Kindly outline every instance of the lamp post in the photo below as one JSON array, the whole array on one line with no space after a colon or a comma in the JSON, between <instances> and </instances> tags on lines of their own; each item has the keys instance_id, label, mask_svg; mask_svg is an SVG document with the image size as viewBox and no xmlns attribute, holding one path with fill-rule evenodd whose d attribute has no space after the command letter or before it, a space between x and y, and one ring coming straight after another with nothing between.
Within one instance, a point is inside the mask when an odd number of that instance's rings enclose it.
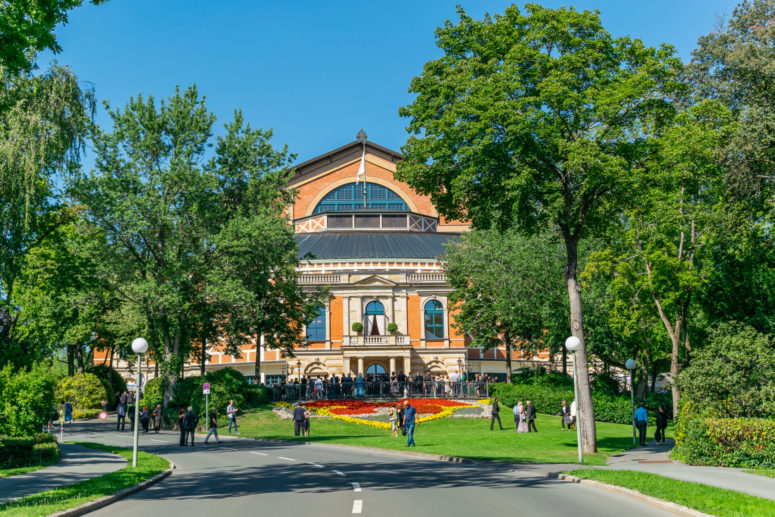
<instances>
[{"instance_id":1,"label":"lamp post","mask_svg":"<svg viewBox=\"0 0 775 517\"><path fill-rule=\"evenodd\" d=\"M581 347L581 342L579 338L575 336L569 336L565 342L565 346L568 351L572 352L574 378L574 396L576 404L576 422L577 436L578 458L579 463L583 463L583 453L581 435L582 437L581 428L581 414L578 393L578 382L576 358L576 351Z\"/></svg>"},{"instance_id":2,"label":"lamp post","mask_svg":"<svg viewBox=\"0 0 775 517\"><path fill-rule=\"evenodd\" d=\"M631 403L631 413L633 429L633 443L636 444L636 427L634 415L635 410L634 405L634 371L637 365L635 359L628 359L625 364L626 368L630 371L630 381Z\"/></svg>"},{"instance_id":3,"label":"lamp post","mask_svg":"<svg viewBox=\"0 0 775 517\"><path fill-rule=\"evenodd\" d=\"M138 355L138 380L136 386L135 406L134 410L135 412L133 436L133 468L137 467L138 447L138 435L140 394L142 374L142 355L146 353L148 348L148 342L143 338L137 338L131 343L132 350Z\"/></svg>"},{"instance_id":4,"label":"lamp post","mask_svg":"<svg viewBox=\"0 0 775 517\"><path fill-rule=\"evenodd\" d=\"M299 395L299 402L301 399L301 379L300 372L301 362L300 360L296 362L297 368L297 382L298 386L297 387Z\"/></svg>"},{"instance_id":5,"label":"lamp post","mask_svg":"<svg viewBox=\"0 0 775 517\"><path fill-rule=\"evenodd\" d=\"M462 396L463 392L463 384L462 371L463 363L462 359L458 358L457 362L459 370L459 388L460 386L459 392L459 396Z\"/></svg>"}]
</instances>

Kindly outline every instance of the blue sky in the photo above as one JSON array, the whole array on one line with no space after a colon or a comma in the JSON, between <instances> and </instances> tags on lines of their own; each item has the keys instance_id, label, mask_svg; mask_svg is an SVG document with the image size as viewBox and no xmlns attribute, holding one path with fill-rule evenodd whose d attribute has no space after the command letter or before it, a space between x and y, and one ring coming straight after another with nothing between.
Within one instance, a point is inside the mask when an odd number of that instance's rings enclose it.
<instances>
[{"instance_id":1,"label":"blue sky","mask_svg":"<svg viewBox=\"0 0 775 517\"><path fill-rule=\"evenodd\" d=\"M218 118L217 133L236 108L240 108L254 127L273 128L275 146L287 143L300 162L352 141L362 126L372 141L398 151L406 138L406 121L398 116L397 109L412 100L407 91L411 78L420 73L424 63L439 56L432 31L447 19L456 20L455 6L460 3L472 17L479 18L486 12L501 13L510 2L455 0L422 0L300 1L112 0L99 6L86 5L70 12L70 22L55 31L63 51L55 59L71 67L80 78L93 84L98 98L120 107L140 92L166 98L177 85L186 86L195 83ZM719 18L729 16L737 2L730 0L576 0L576 9L598 9L609 33L641 38L647 45L674 44L682 58L687 61L698 37L711 31ZM567 1L542 1L547 8L569 5ZM38 58L42 67L53 57L47 52ZM97 122L107 124L109 120L101 108Z\"/></svg>"}]
</instances>

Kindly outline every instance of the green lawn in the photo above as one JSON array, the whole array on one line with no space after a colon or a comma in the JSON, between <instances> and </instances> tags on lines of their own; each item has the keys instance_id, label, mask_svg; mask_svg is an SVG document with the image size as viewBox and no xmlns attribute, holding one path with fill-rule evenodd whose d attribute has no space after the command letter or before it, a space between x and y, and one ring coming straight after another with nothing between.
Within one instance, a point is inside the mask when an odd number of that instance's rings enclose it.
<instances>
[{"instance_id":1,"label":"green lawn","mask_svg":"<svg viewBox=\"0 0 775 517\"><path fill-rule=\"evenodd\" d=\"M743 472L748 473L775 478L775 469L748 469L743 471Z\"/></svg>"},{"instance_id":2,"label":"green lawn","mask_svg":"<svg viewBox=\"0 0 775 517\"><path fill-rule=\"evenodd\" d=\"M0 478L9 477L21 474L25 474L31 472L42 469L56 463L46 464L40 465L23 467L7 469L0 469Z\"/></svg>"},{"instance_id":3,"label":"green lawn","mask_svg":"<svg viewBox=\"0 0 775 517\"><path fill-rule=\"evenodd\" d=\"M82 446L98 449L117 454L126 458L129 462L125 468L96 478L36 494L0 505L0 516L42 516L78 506L92 500L115 493L120 490L137 484L169 468L169 462L160 457L140 451L138 453L138 468L131 468L132 449L108 446L90 443L73 442Z\"/></svg>"},{"instance_id":4,"label":"green lawn","mask_svg":"<svg viewBox=\"0 0 775 517\"><path fill-rule=\"evenodd\" d=\"M506 430L489 430L489 419L467 418L446 418L420 424L415 431L416 446L413 451L478 459L540 463L577 463L576 432L562 431L559 417L539 414L536 423L539 433L516 433L513 421L508 413L502 419ZM312 418L311 423L311 437L302 441L330 443L398 450L403 450L406 439L400 435L394 439L388 431L328 418ZM272 413L270 405L245 411L239 420L241 436L288 440L297 440L293 435L293 423L289 420L281 420ZM632 447L631 427L627 425L597 423L599 453L585 456L585 465L604 465L607 457Z\"/></svg>"},{"instance_id":5,"label":"green lawn","mask_svg":"<svg viewBox=\"0 0 775 517\"><path fill-rule=\"evenodd\" d=\"M775 515L775 501L698 483L682 481L650 473L620 470L580 469L568 473L581 478L590 479L639 491L644 494L675 503L712 515L723 516L735 516L762 517Z\"/></svg>"}]
</instances>

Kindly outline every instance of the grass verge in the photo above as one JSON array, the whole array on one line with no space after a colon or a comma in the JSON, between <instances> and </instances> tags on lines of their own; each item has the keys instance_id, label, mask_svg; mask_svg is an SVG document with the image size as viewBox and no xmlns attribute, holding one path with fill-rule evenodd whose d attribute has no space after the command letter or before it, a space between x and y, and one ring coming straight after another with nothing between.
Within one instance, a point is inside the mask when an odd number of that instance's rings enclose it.
<instances>
[{"instance_id":1,"label":"grass verge","mask_svg":"<svg viewBox=\"0 0 775 517\"><path fill-rule=\"evenodd\" d=\"M49 463L32 466L23 467L7 469L0 469L0 478L4 478L36 471L47 467L56 464L56 462Z\"/></svg>"},{"instance_id":2,"label":"grass verge","mask_svg":"<svg viewBox=\"0 0 775 517\"><path fill-rule=\"evenodd\" d=\"M775 501L730 490L693 482L683 481L651 473L622 470L581 469L565 473L585 479L589 479L638 491L646 495L681 505L704 513L720 516L739 516L762 517L775 515Z\"/></svg>"},{"instance_id":3,"label":"grass verge","mask_svg":"<svg viewBox=\"0 0 775 517\"><path fill-rule=\"evenodd\" d=\"M743 472L753 474L775 478L775 469L745 469L747 470L743 470Z\"/></svg>"},{"instance_id":4,"label":"grass verge","mask_svg":"<svg viewBox=\"0 0 775 517\"><path fill-rule=\"evenodd\" d=\"M131 468L132 449L91 443L72 442L82 446L101 450L119 455L127 459L129 463L123 469L95 478L29 496L5 503L0 506L0 516L42 516L75 507L85 503L135 485L162 472L170 467L170 463L161 457L140 451L138 453L138 468Z\"/></svg>"},{"instance_id":5,"label":"grass verge","mask_svg":"<svg viewBox=\"0 0 775 517\"><path fill-rule=\"evenodd\" d=\"M502 418L506 430L500 431L496 424L494 432L489 429L489 419L469 418L446 418L420 424L415 431L416 446L413 451L475 459L538 463L577 463L576 432L561 431L560 417L538 414L536 422L539 433L516 433L513 421L507 412ZM271 405L245 411L239 420L240 435L259 438L330 443L394 450L405 450L405 437L392 438L390 431L328 418L312 418L311 423L311 438L294 438L292 421L280 419L271 412ZM632 447L631 426L618 424L597 423L599 453L585 455L585 465L604 465L607 457Z\"/></svg>"}]
</instances>

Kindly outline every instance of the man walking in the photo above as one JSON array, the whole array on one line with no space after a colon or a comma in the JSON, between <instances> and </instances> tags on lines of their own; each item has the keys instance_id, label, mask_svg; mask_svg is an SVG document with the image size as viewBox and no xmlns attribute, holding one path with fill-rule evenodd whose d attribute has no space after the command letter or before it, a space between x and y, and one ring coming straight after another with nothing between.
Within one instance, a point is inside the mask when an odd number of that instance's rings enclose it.
<instances>
[{"instance_id":1,"label":"man walking","mask_svg":"<svg viewBox=\"0 0 775 517\"><path fill-rule=\"evenodd\" d=\"M209 426L209 430L207 435L204 441L204 444L208 444L208 439L209 441L210 436L214 434L217 443L221 443L220 442L217 430L217 419L216 408L211 409L208 421Z\"/></svg>"},{"instance_id":2,"label":"man walking","mask_svg":"<svg viewBox=\"0 0 775 517\"><path fill-rule=\"evenodd\" d=\"M528 424L528 432L537 432L537 429L535 425L536 411L535 406L533 406L530 400L526 400L526 417Z\"/></svg>"},{"instance_id":3,"label":"man walking","mask_svg":"<svg viewBox=\"0 0 775 517\"><path fill-rule=\"evenodd\" d=\"M641 446L646 446L646 430L648 422L648 415L643 403L642 402L637 410L636 409L635 416L636 426L639 432L639 441Z\"/></svg>"},{"instance_id":4,"label":"man walking","mask_svg":"<svg viewBox=\"0 0 775 517\"><path fill-rule=\"evenodd\" d=\"M234 426L235 434L239 435L236 419L237 408L236 407L232 398L227 407L227 414L229 422L229 426L228 431L231 435L232 425Z\"/></svg>"},{"instance_id":5,"label":"man walking","mask_svg":"<svg viewBox=\"0 0 775 517\"><path fill-rule=\"evenodd\" d=\"M188 445L189 438L192 447L194 447L194 436L198 418L192 409L192 406L188 406L187 411L183 419L185 428L185 445Z\"/></svg>"},{"instance_id":6,"label":"man walking","mask_svg":"<svg viewBox=\"0 0 775 517\"><path fill-rule=\"evenodd\" d=\"M493 430L494 423L497 418L500 430L504 430L500 419L499 412L499 406L498 399L499 398L495 397L492 404L492 409L491 424L490 429Z\"/></svg>"},{"instance_id":7,"label":"man walking","mask_svg":"<svg viewBox=\"0 0 775 517\"><path fill-rule=\"evenodd\" d=\"M124 431L126 420L127 406L126 402L119 402L116 409L117 417L117 424L116 431Z\"/></svg>"},{"instance_id":8,"label":"man walking","mask_svg":"<svg viewBox=\"0 0 775 517\"><path fill-rule=\"evenodd\" d=\"M407 433L407 440L406 447L415 446L413 435L414 430L417 423L417 413L416 408L409 404L409 400L404 400L403 422Z\"/></svg>"},{"instance_id":9,"label":"man walking","mask_svg":"<svg viewBox=\"0 0 775 517\"><path fill-rule=\"evenodd\" d=\"M305 416L305 412L300 402L298 402L293 412L294 432L295 437L299 437L304 426Z\"/></svg>"}]
</instances>

